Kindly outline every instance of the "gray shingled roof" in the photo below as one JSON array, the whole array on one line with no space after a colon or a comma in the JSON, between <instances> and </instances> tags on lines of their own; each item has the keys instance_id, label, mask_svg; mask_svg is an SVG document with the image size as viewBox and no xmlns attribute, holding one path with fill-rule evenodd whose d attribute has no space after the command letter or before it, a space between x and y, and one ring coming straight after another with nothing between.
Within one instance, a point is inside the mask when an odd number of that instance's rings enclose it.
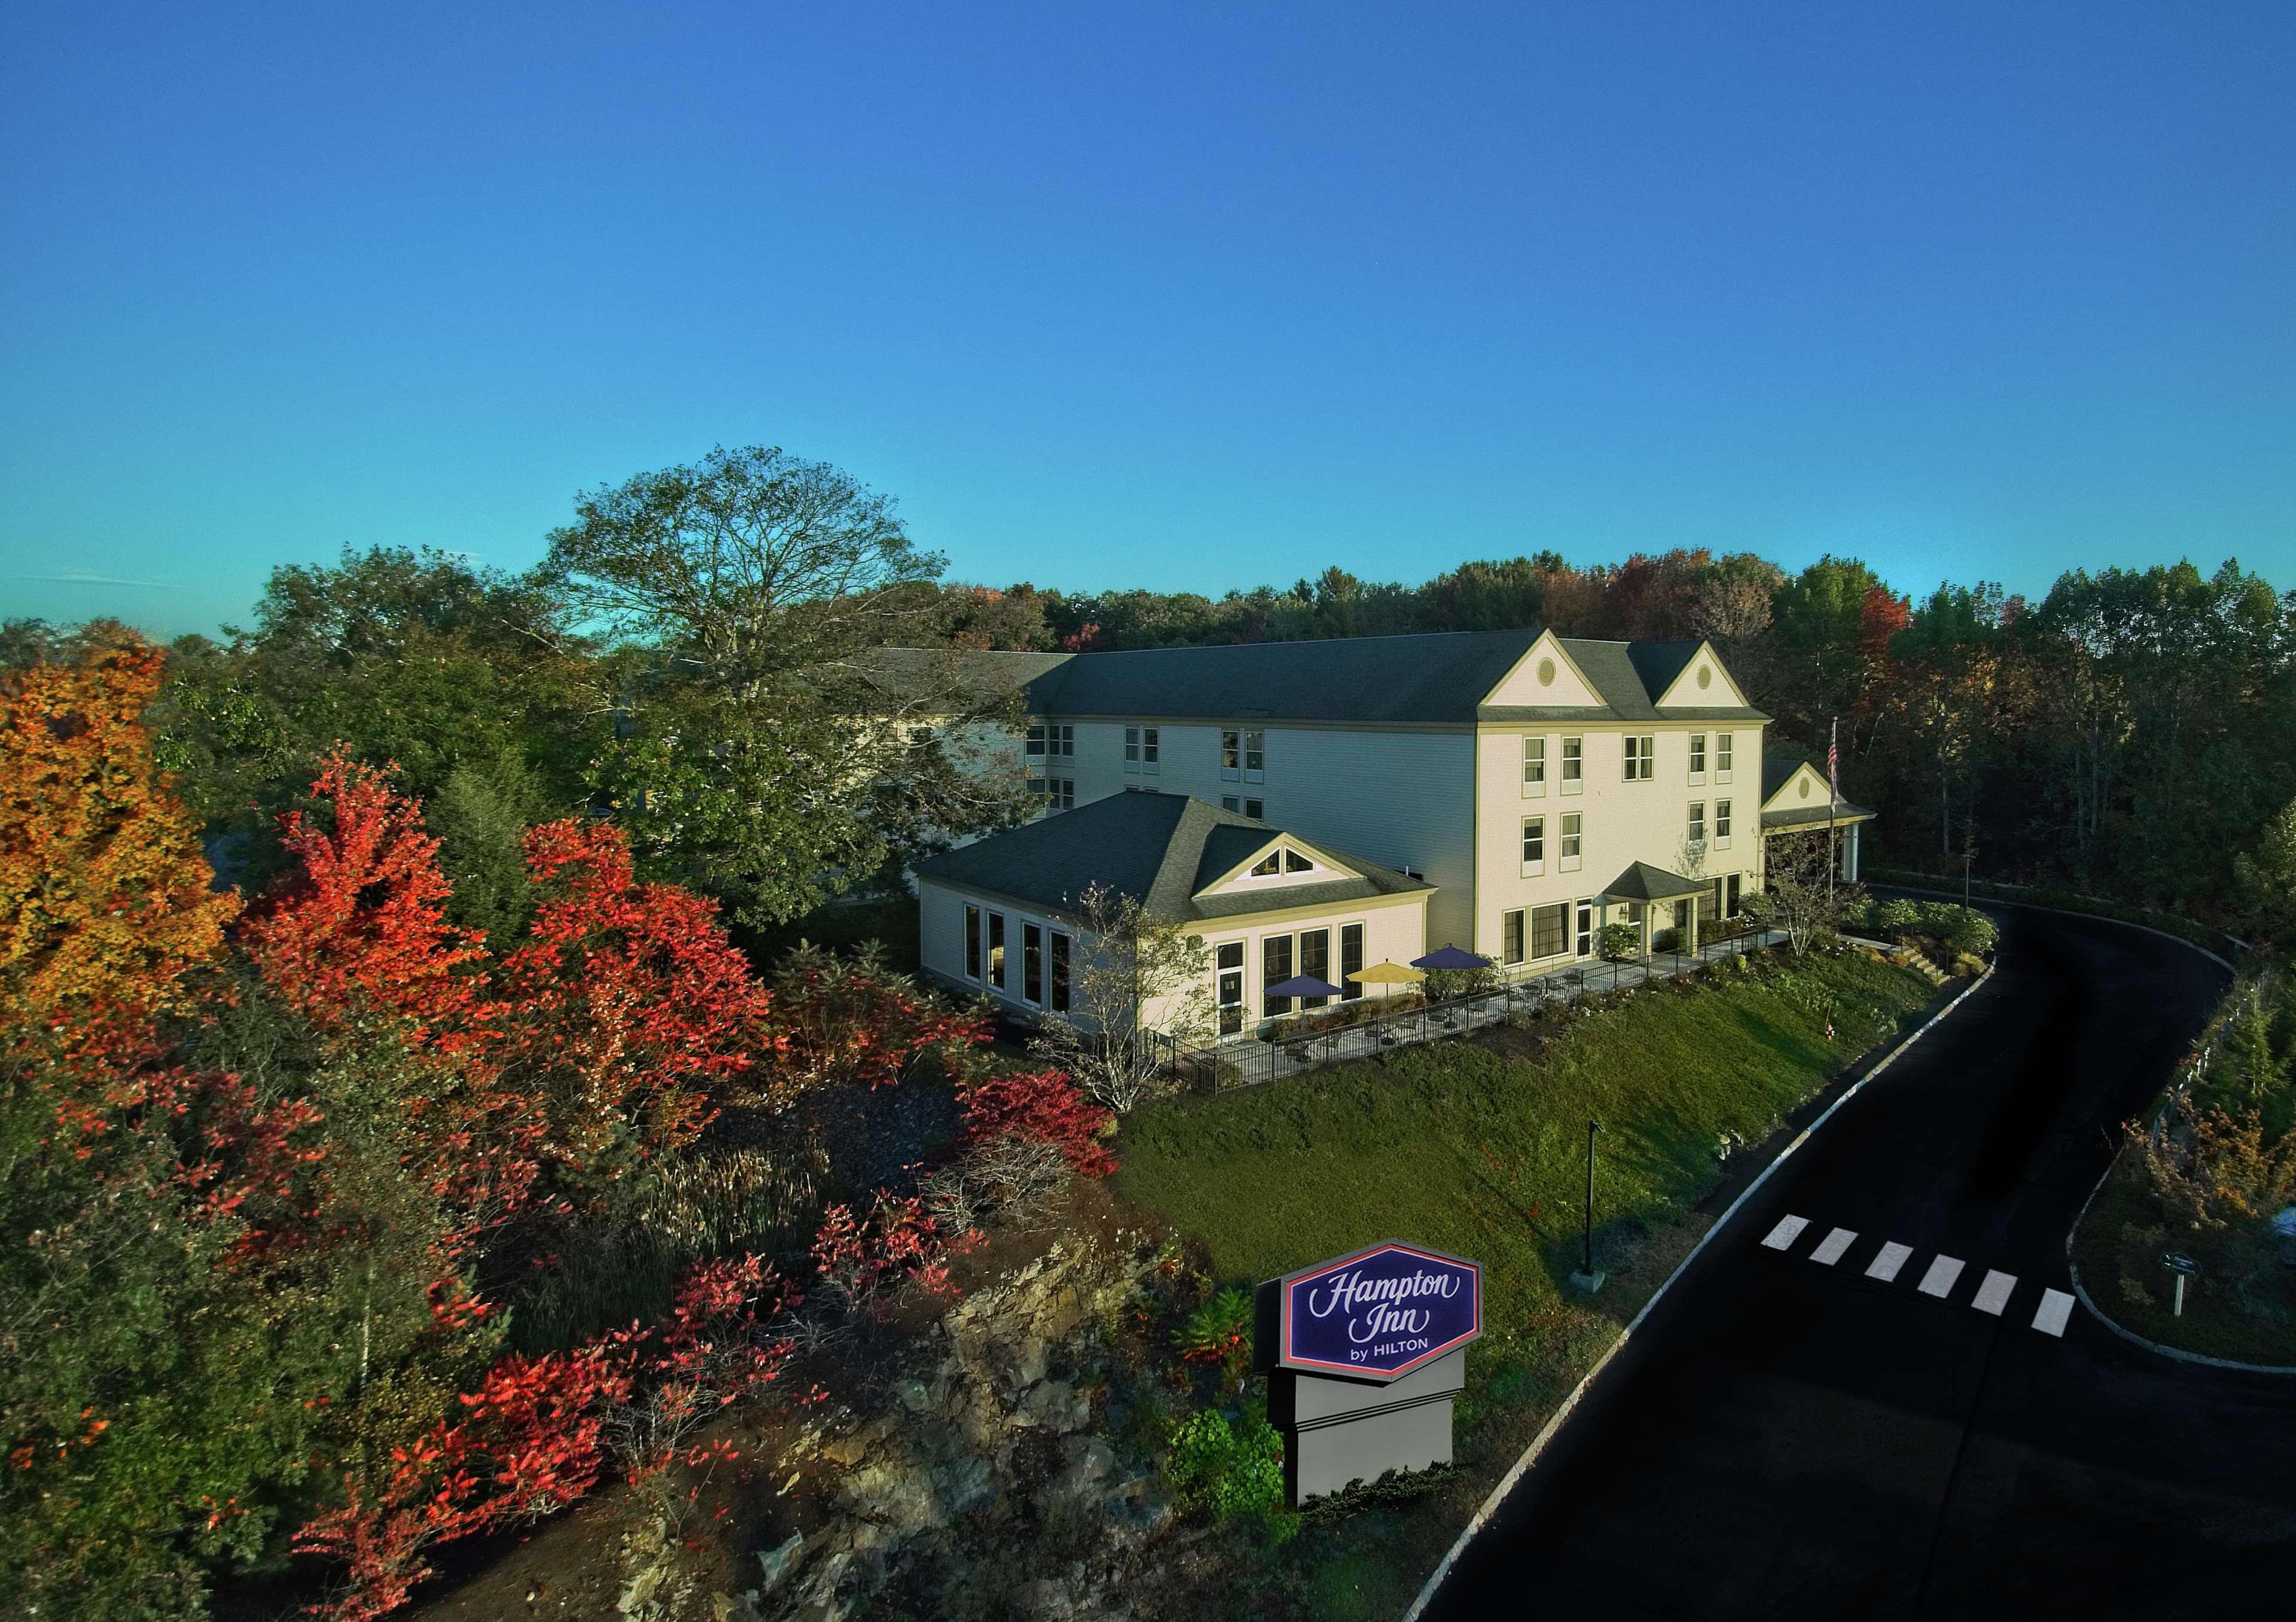
<instances>
[{"instance_id":1,"label":"gray shingled roof","mask_svg":"<svg viewBox=\"0 0 2296 1622\"><path fill-rule=\"evenodd\" d=\"M1630 864L1603 892L1605 898L1654 903L1681 899L1705 893L1710 887L1705 881L1687 877L1637 860Z\"/></svg>"},{"instance_id":2,"label":"gray shingled roof","mask_svg":"<svg viewBox=\"0 0 2296 1622\"><path fill-rule=\"evenodd\" d=\"M886 695L902 702L934 697L957 688L979 696L997 697L1014 692L1077 655L1071 653L884 646L857 656L853 662L864 677Z\"/></svg>"},{"instance_id":3,"label":"gray shingled roof","mask_svg":"<svg viewBox=\"0 0 2296 1622\"><path fill-rule=\"evenodd\" d=\"M1190 797L1152 791L1124 791L920 862L918 876L969 887L1055 910L1072 911L1086 889L1095 882L1139 900L1152 916L1184 922L1309 905L1338 905L1380 896L1433 890L1432 885ZM1281 837L1364 875L1198 900L1194 892Z\"/></svg>"},{"instance_id":4,"label":"gray shingled roof","mask_svg":"<svg viewBox=\"0 0 2296 1622\"><path fill-rule=\"evenodd\" d=\"M1641 643L1558 639L1603 700L1598 707L1487 707L1480 702L1538 638L1535 629L1511 629L1134 651L1078 655L1031 679L1028 704L1033 713L1062 717L1126 717L1423 725L1525 720L1767 719L1751 707L1662 710L1654 703L1701 644L1693 639Z\"/></svg>"}]
</instances>

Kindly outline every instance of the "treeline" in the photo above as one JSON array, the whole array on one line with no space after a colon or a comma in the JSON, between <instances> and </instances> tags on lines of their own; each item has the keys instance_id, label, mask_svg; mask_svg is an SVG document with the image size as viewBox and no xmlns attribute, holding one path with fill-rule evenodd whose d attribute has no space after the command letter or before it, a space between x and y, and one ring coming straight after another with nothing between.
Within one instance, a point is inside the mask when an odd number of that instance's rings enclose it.
<instances>
[{"instance_id":1,"label":"treeline","mask_svg":"<svg viewBox=\"0 0 2296 1622\"><path fill-rule=\"evenodd\" d=\"M1367 583L1333 568L1315 580L1223 596L951 588L943 618L952 636L993 647L1095 650L1546 626L1565 635L1623 640L1710 637L1775 725L1774 738L1822 753L1838 719L1845 793L1882 811L1867 856L1924 871L2064 885L2258 929L2277 902L2237 881L2233 861L2296 794L2296 592L2282 593L2232 560L2207 575L2190 563L2064 574L2037 603L1982 581L1907 596L1858 561L1827 557L1792 575L1756 556L1681 550L1609 565L1574 567L1554 554L1464 564L1419 586Z\"/></svg>"}]
</instances>

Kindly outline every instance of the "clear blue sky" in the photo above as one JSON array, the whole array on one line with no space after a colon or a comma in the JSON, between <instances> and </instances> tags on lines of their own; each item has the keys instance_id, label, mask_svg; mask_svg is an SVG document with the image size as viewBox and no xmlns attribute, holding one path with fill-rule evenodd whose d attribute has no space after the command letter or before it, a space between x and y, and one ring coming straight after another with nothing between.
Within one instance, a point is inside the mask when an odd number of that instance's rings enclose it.
<instances>
[{"instance_id":1,"label":"clear blue sky","mask_svg":"<svg viewBox=\"0 0 2296 1622\"><path fill-rule=\"evenodd\" d=\"M1795 567L1828 550L1860 553L1906 589L1985 576L2034 592L2067 567L2237 556L2289 587L2296 573L2296 4L2106 4L1337 6L580 4L195 5L16 0L0 31L0 614L116 614L166 633L242 617L269 566L374 543L435 545L523 567L579 489L731 444L767 443L836 463L888 493L960 579L1219 590L1341 566L1414 581L1459 561L1552 546L1583 562L1685 544L1759 551Z\"/></svg>"}]
</instances>

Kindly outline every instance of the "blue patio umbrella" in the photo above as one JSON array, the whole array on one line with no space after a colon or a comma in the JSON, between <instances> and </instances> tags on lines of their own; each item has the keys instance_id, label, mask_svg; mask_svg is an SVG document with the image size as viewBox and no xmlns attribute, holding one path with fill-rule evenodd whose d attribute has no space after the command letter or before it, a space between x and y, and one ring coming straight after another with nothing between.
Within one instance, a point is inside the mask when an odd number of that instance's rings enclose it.
<instances>
[{"instance_id":1,"label":"blue patio umbrella","mask_svg":"<svg viewBox=\"0 0 2296 1622\"><path fill-rule=\"evenodd\" d=\"M1266 995L1280 997L1331 997L1342 995L1341 988L1312 975L1301 974L1266 988Z\"/></svg>"},{"instance_id":2,"label":"blue patio umbrella","mask_svg":"<svg viewBox=\"0 0 2296 1622\"><path fill-rule=\"evenodd\" d=\"M1491 967L1489 960L1447 944L1444 947L1412 961L1412 967L1431 971L1461 971Z\"/></svg>"}]
</instances>

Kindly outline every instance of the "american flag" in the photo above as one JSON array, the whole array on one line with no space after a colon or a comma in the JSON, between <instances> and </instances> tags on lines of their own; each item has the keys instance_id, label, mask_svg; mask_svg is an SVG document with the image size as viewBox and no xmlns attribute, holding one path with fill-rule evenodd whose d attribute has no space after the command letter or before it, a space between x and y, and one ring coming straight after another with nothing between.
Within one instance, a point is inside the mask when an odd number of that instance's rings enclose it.
<instances>
[{"instance_id":1,"label":"american flag","mask_svg":"<svg viewBox=\"0 0 2296 1622\"><path fill-rule=\"evenodd\" d=\"M1831 728L1828 756L1828 775L1830 793L1838 798L1838 719L1831 722Z\"/></svg>"}]
</instances>

